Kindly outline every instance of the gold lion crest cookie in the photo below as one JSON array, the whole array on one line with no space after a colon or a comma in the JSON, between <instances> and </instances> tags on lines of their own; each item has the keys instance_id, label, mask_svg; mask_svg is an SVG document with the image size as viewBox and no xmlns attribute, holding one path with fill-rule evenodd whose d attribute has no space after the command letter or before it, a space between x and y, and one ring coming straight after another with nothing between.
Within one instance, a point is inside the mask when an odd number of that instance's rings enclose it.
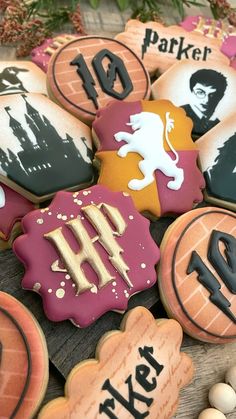
<instances>
[{"instance_id":1,"label":"gold lion crest cookie","mask_svg":"<svg viewBox=\"0 0 236 419\"><path fill-rule=\"evenodd\" d=\"M39 419L84 418L88 419L97 418L118 418L127 419L133 417L139 419L147 416L151 419L166 419L173 416L178 406L179 390L190 382L193 376L193 364L190 358L180 350L183 334L180 325L174 320L155 320L150 312L143 307L136 307L125 316L121 326L121 331L112 331L103 336L97 347L96 359L90 359L80 363L72 370L67 380L65 390L65 398L61 397L52 401L44 407L39 415Z\"/></svg>"}]
</instances>

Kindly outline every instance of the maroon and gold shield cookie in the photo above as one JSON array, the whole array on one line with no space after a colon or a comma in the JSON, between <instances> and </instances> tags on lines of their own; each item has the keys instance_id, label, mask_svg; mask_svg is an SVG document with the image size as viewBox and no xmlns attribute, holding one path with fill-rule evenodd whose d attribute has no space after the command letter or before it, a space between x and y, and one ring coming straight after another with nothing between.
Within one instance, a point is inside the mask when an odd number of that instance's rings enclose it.
<instances>
[{"instance_id":1,"label":"maroon and gold shield cookie","mask_svg":"<svg viewBox=\"0 0 236 419\"><path fill-rule=\"evenodd\" d=\"M135 100L148 99L150 94L150 88L149 77L141 61L132 50L122 43L113 39L95 36L87 36L73 40L60 48L53 56L49 64L47 76L49 96L71 113L87 123L91 123L95 117L97 110L106 105L111 99L122 100Z\"/></svg>"}]
</instances>

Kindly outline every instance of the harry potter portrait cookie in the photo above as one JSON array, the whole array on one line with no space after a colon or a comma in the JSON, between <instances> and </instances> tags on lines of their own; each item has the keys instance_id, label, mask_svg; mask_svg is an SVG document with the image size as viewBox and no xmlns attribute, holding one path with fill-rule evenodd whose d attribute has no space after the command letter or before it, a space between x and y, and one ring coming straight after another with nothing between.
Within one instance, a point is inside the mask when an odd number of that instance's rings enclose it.
<instances>
[{"instance_id":1,"label":"harry potter portrait cookie","mask_svg":"<svg viewBox=\"0 0 236 419\"><path fill-rule=\"evenodd\" d=\"M72 370L67 380L65 390L65 397L61 397L52 401L42 409L39 415L39 419L88 418L143 418L147 416L151 419L162 419L172 417L177 409L180 389L190 383L194 370L191 358L180 350L183 335L181 327L176 321L167 319L155 320L150 312L142 307L137 307L127 313L121 324L121 331L112 331L103 336L97 345L96 359L90 359L80 363Z\"/></svg>"},{"instance_id":2,"label":"harry potter portrait cookie","mask_svg":"<svg viewBox=\"0 0 236 419\"><path fill-rule=\"evenodd\" d=\"M155 99L166 99L170 100L177 106L182 107L193 122L193 135L195 138L202 135L211 129L221 121L233 113L236 106L236 98L235 94L236 88L236 71L228 66L221 65L219 68L218 63L195 63L185 60L173 66L152 85L152 94Z\"/></svg>"},{"instance_id":3,"label":"harry potter portrait cookie","mask_svg":"<svg viewBox=\"0 0 236 419\"><path fill-rule=\"evenodd\" d=\"M227 118L203 136L196 142L199 152L199 162L206 182L205 199L209 202L229 209L236 210L236 124L235 115Z\"/></svg>"},{"instance_id":4,"label":"harry potter portrait cookie","mask_svg":"<svg viewBox=\"0 0 236 419\"><path fill-rule=\"evenodd\" d=\"M158 71L161 73L165 72L167 69L180 60L187 59L193 62L207 63L208 64L217 62L228 65L230 60L219 51L220 45L218 39L206 39L201 33L189 32L178 26L170 26L166 27L159 23L155 22L149 22L143 23L137 20L129 20L126 25L125 32L118 34L115 38L123 43L133 50L142 61L145 66L151 75Z\"/></svg>"},{"instance_id":5,"label":"harry potter portrait cookie","mask_svg":"<svg viewBox=\"0 0 236 419\"><path fill-rule=\"evenodd\" d=\"M22 283L23 288L33 290L39 293L43 300L44 309L49 319L55 321L70 319L76 326L85 327L89 325L109 310L120 311L126 310L129 298L138 292L151 287L156 281L155 265L159 259L159 250L149 233L149 222L136 211L131 198L125 192L114 193L98 185L75 193L65 192L59 192L48 208L31 212L22 220L22 227L25 234L14 241L14 250L19 258L25 265L26 271Z\"/></svg>"},{"instance_id":6,"label":"harry potter portrait cookie","mask_svg":"<svg viewBox=\"0 0 236 419\"><path fill-rule=\"evenodd\" d=\"M148 99L150 95L150 84L148 74L141 61L132 50L122 43L110 38L94 36L87 36L73 40L60 48L53 56L50 62L47 75L48 91L51 98L62 105L67 110L83 121L89 124L94 120L97 110L106 105L110 100L114 99L122 101Z\"/></svg>"},{"instance_id":7,"label":"harry potter portrait cookie","mask_svg":"<svg viewBox=\"0 0 236 419\"><path fill-rule=\"evenodd\" d=\"M60 189L79 189L93 181L92 156L93 158L91 135L88 127L66 112L43 95L35 94L19 94L0 97L0 180L33 202L39 202L53 196Z\"/></svg>"},{"instance_id":8,"label":"harry potter portrait cookie","mask_svg":"<svg viewBox=\"0 0 236 419\"><path fill-rule=\"evenodd\" d=\"M1 418L15 418L13 419L33 418L43 398L47 387L48 377L48 355L46 343L43 333L38 323L31 313L17 300L8 294L0 292L0 412Z\"/></svg>"},{"instance_id":9,"label":"harry potter portrait cookie","mask_svg":"<svg viewBox=\"0 0 236 419\"><path fill-rule=\"evenodd\" d=\"M0 95L6 95L18 93L41 93L47 95L46 82L46 77L44 73L33 63L29 61L9 61L11 62L4 61L0 61Z\"/></svg>"},{"instance_id":10,"label":"harry potter portrait cookie","mask_svg":"<svg viewBox=\"0 0 236 419\"><path fill-rule=\"evenodd\" d=\"M20 233L20 220L29 212L36 208L31 202L5 185L0 182L0 249L5 249L11 247L12 242L16 236Z\"/></svg>"},{"instance_id":11,"label":"harry potter portrait cookie","mask_svg":"<svg viewBox=\"0 0 236 419\"><path fill-rule=\"evenodd\" d=\"M200 340L215 343L226 343L236 340L236 218L236 214L226 210L213 207L207 207L193 210L181 216L168 228L161 245L161 252L162 256L159 270L158 281L162 300L169 315L179 321L186 333Z\"/></svg>"},{"instance_id":12,"label":"harry potter portrait cookie","mask_svg":"<svg viewBox=\"0 0 236 419\"><path fill-rule=\"evenodd\" d=\"M47 39L39 46L33 49L31 52L32 61L46 73L48 68L48 64L50 60L52 55L56 52L58 48L70 41L77 38L80 35L76 34L61 34L51 38Z\"/></svg>"},{"instance_id":13,"label":"harry potter portrait cookie","mask_svg":"<svg viewBox=\"0 0 236 419\"><path fill-rule=\"evenodd\" d=\"M183 110L174 106L171 102L164 100L159 101L117 102L111 102L97 113L97 117L93 124L93 137L98 150L95 155L100 171L98 183L105 186L114 191L123 191L128 193L132 196L135 206L139 211L155 217L170 213L180 214L191 209L194 204L202 200L201 190L204 186L204 179L197 165L198 151L191 138L192 123Z\"/></svg>"}]
</instances>

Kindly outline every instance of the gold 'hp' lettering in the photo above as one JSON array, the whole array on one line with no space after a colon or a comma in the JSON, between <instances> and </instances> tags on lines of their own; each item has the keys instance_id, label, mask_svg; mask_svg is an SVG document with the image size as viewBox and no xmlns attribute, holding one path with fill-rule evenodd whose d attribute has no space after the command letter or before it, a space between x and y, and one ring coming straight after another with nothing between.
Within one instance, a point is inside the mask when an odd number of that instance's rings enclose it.
<instances>
[{"instance_id":1,"label":"gold 'hp' lettering","mask_svg":"<svg viewBox=\"0 0 236 419\"><path fill-rule=\"evenodd\" d=\"M97 205L90 205L82 208L84 215L90 222L99 235L92 238L89 236L80 219L77 218L66 223L69 229L72 231L80 246L80 251L77 253L74 252L62 233L62 227L56 229L44 235L45 238L51 241L56 248L67 272L69 273L77 288L77 295L94 287L93 283L89 282L85 275L81 266L83 262L88 262L96 273L99 279L98 289L100 289L115 279L108 271L94 245L97 240L100 243L109 255L109 259L111 263L117 270L130 288L133 286L127 274L129 268L122 258L121 254L123 250L117 243L114 236L121 236L125 231L127 226L119 210L116 208L104 203ZM65 271L65 269L58 268L59 262L57 259L50 268L54 271ZM105 214L114 226L116 230L114 232L105 216Z\"/></svg>"}]
</instances>

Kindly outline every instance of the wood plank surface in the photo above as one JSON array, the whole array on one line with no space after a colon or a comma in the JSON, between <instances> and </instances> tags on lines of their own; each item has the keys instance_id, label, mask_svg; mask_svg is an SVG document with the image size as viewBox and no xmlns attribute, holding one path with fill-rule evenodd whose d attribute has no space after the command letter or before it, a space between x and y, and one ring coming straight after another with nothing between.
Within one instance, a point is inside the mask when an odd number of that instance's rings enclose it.
<instances>
[{"instance_id":1,"label":"wood plank surface","mask_svg":"<svg viewBox=\"0 0 236 419\"><path fill-rule=\"evenodd\" d=\"M72 367L81 360L94 356L95 348L99 339L106 331L118 328L121 320L122 316L116 313L108 313L87 329L77 329L69 321L56 324L49 321L45 318L39 296L34 293L22 290L20 284L23 273L23 267L11 251L0 252L0 289L9 292L24 303L34 313L41 325L46 336L51 361L49 386L43 404L52 399L63 394L65 379ZM195 364L196 372L193 382L186 389L182 390L180 404L175 419L197 419L198 415L202 409L208 407L207 396L210 385L223 380L224 374L227 368L236 363L236 343L224 345L212 345L199 342L185 335L183 343L183 350L191 356ZM81 7L87 33L113 36L123 30L125 23L128 18L130 11L120 14L113 1L101 0L101 7L97 12L90 8L86 0L81 0ZM130 307L140 304L152 309L153 314L157 317L166 317L165 313L158 296L157 286L137 295L130 300ZM150 232L158 245L165 230L172 220L171 218L164 218L150 224ZM11 60L15 58L14 48L0 47L0 60ZM177 22L177 13L172 10L170 6L164 5L165 14L168 16L167 23ZM227 415L227 419L236 419L236 410ZM187 11L189 15L199 13L199 9L193 8ZM210 16L209 9L205 9L200 12ZM236 7L236 0L233 1Z\"/></svg>"}]
</instances>

